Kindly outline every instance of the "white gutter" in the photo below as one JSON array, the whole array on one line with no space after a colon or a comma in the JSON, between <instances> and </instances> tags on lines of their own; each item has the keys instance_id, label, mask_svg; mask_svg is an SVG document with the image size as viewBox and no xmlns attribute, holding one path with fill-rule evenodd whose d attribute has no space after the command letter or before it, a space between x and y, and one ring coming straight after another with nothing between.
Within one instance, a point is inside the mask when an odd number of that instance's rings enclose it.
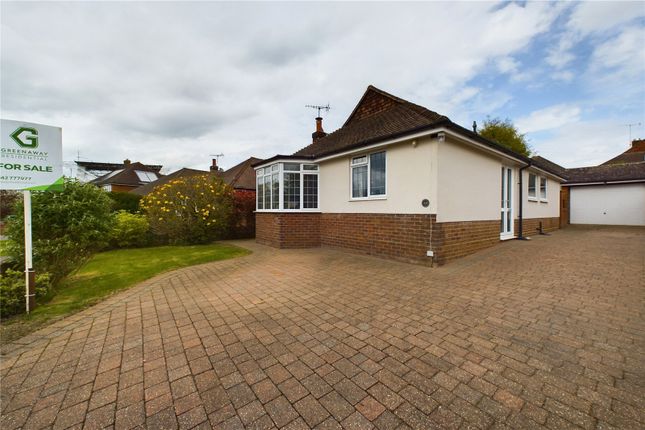
<instances>
[{"instance_id":1,"label":"white gutter","mask_svg":"<svg viewBox=\"0 0 645 430\"><path fill-rule=\"evenodd\" d=\"M257 170L266 166L272 165L280 162L287 163L291 162L296 163L308 163L313 164L317 161L307 158L276 158L271 161L257 165L254 167L254 170Z\"/></svg>"}]
</instances>

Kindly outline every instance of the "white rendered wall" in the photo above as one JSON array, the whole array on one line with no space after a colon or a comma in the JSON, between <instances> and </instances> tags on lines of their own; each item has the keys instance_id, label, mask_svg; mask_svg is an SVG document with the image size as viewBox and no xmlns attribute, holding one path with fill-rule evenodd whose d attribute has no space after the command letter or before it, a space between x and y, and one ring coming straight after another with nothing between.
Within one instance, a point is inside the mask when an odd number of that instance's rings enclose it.
<instances>
[{"instance_id":1,"label":"white rendered wall","mask_svg":"<svg viewBox=\"0 0 645 430\"><path fill-rule=\"evenodd\" d=\"M559 182L547 177L547 197L546 201L542 200L528 199L528 179L529 173L537 175L536 184L537 187L536 192L539 199L540 192L539 187L539 176L545 177L544 173L526 168L523 172L523 205L524 219L539 218L554 218L560 216L560 194L561 186ZM520 207L516 203L516 219ZM519 202L519 191L516 195L516 202Z\"/></svg>"},{"instance_id":2,"label":"white rendered wall","mask_svg":"<svg viewBox=\"0 0 645 430\"><path fill-rule=\"evenodd\" d=\"M436 158L435 154L437 142L428 138L417 140L416 148L410 141L322 162L320 164L320 206L321 212L330 213L374 213L427 214L436 213L436 195L432 191L436 186ZM364 154L386 150L386 197L369 200L351 200L350 166L351 158ZM422 199L430 200L430 206L426 208L422 206Z\"/></svg>"},{"instance_id":3,"label":"white rendered wall","mask_svg":"<svg viewBox=\"0 0 645 430\"><path fill-rule=\"evenodd\" d=\"M482 151L470 148L461 143L447 139L443 142L439 142L438 150L439 170L438 183L437 222L489 220L500 220L501 198L501 171L502 163L500 158L488 155Z\"/></svg>"},{"instance_id":4,"label":"white rendered wall","mask_svg":"<svg viewBox=\"0 0 645 430\"><path fill-rule=\"evenodd\" d=\"M634 225L645 226L645 184L602 185L576 186L570 188L570 224Z\"/></svg>"}]
</instances>

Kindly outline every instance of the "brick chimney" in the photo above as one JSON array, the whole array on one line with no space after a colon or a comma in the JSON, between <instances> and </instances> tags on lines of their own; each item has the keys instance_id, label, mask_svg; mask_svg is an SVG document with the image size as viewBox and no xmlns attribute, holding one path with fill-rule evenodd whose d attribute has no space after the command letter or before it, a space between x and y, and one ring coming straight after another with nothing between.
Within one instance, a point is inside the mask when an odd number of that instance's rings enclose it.
<instances>
[{"instance_id":1,"label":"brick chimney","mask_svg":"<svg viewBox=\"0 0 645 430\"><path fill-rule=\"evenodd\" d=\"M126 167L130 165L131 164L131 160L127 159L126 158L123 162L124 166Z\"/></svg>"},{"instance_id":2,"label":"brick chimney","mask_svg":"<svg viewBox=\"0 0 645 430\"><path fill-rule=\"evenodd\" d=\"M630 152L641 152L645 151L645 139L634 139L633 141L632 139L631 148L627 151Z\"/></svg>"},{"instance_id":3,"label":"brick chimney","mask_svg":"<svg viewBox=\"0 0 645 430\"><path fill-rule=\"evenodd\" d=\"M212 172L216 172L220 171L218 169L217 162L217 158L213 158L212 161L212 165L210 167L210 171Z\"/></svg>"},{"instance_id":4,"label":"brick chimney","mask_svg":"<svg viewBox=\"0 0 645 430\"><path fill-rule=\"evenodd\" d=\"M312 139L314 143L317 139L327 136L326 135L328 134L323 131L322 120L324 119L321 117L317 117L315 118L316 122L316 130L312 135Z\"/></svg>"}]
</instances>

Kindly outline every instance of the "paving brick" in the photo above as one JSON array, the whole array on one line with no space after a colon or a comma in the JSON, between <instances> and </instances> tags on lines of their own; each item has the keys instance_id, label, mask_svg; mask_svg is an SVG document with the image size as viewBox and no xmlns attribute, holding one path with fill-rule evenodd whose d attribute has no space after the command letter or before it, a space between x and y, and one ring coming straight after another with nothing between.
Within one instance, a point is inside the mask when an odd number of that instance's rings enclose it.
<instances>
[{"instance_id":1,"label":"paving brick","mask_svg":"<svg viewBox=\"0 0 645 430\"><path fill-rule=\"evenodd\" d=\"M256 253L249 257L206 264L166 274L121 293L3 349L0 392L2 428L113 426L117 428L210 428L303 428L316 427L437 428L599 428L642 429L645 403L641 318L639 285L645 262L645 233L640 229L571 227L528 242L508 242L437 269L404 264L325 249L276 251L244 241Z\"/></svg>"}]
</instances>

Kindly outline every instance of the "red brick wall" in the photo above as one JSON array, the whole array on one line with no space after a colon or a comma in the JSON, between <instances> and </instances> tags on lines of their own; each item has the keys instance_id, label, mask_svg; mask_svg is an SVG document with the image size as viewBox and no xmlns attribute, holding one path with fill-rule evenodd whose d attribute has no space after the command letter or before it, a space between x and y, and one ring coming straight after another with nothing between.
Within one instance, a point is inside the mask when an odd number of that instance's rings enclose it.
<instances>
[{"instance_id":1,"label":"red brick wall","mask_svg":"<svg viewBox=\"0 0 645 430\"><path fill-rule=\"evenodd\" d=\"M256 242L279 248L307 248L320 246L320 213L278 213L256 212Z\"/></svg>"},{"instance_id":2,"label":"red brick wall","mask_svg":"<svg viewBox=\"0 0 645 430\"><path fill-rule=\"evenodd\" d=\"M426 256L426 252L430 249L430 241L434 216L428 215L385 214L323 213L321 217L321 245L348 249L366 254L391 258L404 261L425 262L430 263L431 259Z\"/></svg>"},{"instance_id":3,"label":"red brick wall","mask_svg":"<svg viewBox=\"0 0 645 430\"><path fill-rule=\"evenodd\" d=\"M544 232L552 231L556 230L560 228L560 218L535 218L533 219L523 219L523 223L522 228L524 236L532 236L538 233L539 223L542 222L542 227ZM515 223L515 235L518 235L519 231L519 222L516 218Z\"/></svg>"},{"instance_id":4,"label":"red brick wall","mask_svg":"<svg viewBox=\"0 0 645 430\"><path fill-rule=\"evenodd\" d=\"M432 244L432 248L435 253L435 261L440 265L456 258L462 257L492 246L500 242L500 221L496 220L490 221L477 221L436 223L433 229Z\"/></svg>"},{"instance_id":5,"label":"red brick wall","mask_svg":"<svg viewBox=\"0 0 645 430\"><path fill-rule=\"evenodd\" d=\"M500 241L500 220L435 223L435 215L324 213L256 213L256 242L279 248L302 248L326 246L351 250L365 254L418 263L430 263L431 259L425 255L428 250L434 250L434 262L441 265L447 262L495 245ZM536 235L538 224L542 221L544 231L551 231L559 228L559 218L523 219L524 235ZM515 234L519 227L515 219Z\"/></svg>"}]
</instances>

